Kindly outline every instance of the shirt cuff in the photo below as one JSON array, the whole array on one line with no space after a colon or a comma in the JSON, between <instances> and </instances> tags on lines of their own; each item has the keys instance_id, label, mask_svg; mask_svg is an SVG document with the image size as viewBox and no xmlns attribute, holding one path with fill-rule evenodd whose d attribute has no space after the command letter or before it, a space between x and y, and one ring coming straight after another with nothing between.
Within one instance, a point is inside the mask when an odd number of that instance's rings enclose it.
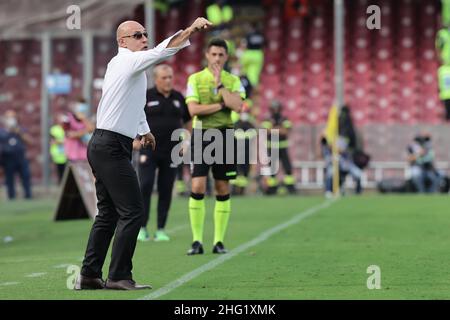
<instances>
[{"instance_id":1,"label":"shirt cuff","mask_svg":"<svg viewBox=\"0 0 450 320\"><path fill-rule=\"evenodd\" d=\"M145 135L150 132L151 132L147 122L140 124L138 128L138 134L141 136Z\"/></svg>"}]
</instances>

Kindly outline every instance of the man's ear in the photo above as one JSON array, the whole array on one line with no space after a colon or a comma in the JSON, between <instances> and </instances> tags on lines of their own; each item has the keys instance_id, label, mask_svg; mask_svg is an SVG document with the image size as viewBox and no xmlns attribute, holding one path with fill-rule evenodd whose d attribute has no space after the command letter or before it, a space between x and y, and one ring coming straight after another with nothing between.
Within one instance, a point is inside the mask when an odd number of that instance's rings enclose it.
<instances>
[{"instance_id":1,"label":"man's ear","mask_svg":"<svg viewBox=\"0 0 450 320\"><path fill-rule=\"evenodd\" d=\"M124 39L122 38L121 38L117 40L119 48L120 47L126 48L126 43Z\"/></svg>"}]
</instances>

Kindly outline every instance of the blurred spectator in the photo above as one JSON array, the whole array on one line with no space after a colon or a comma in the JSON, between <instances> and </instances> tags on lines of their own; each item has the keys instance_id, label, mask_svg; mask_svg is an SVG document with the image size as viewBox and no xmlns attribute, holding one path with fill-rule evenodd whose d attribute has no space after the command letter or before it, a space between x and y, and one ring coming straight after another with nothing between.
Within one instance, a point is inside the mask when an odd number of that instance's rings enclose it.
<instances>
[{"instance_id":1,"label":"blurred spectator","mask_svg":"<svg viewBox=\"0 0 450 320\"><path fill-rule=\"evenodd\" d=\"M359 195L362 191L361 178L362 172L360 168L356 165L351 157L345 137L338 137L339 163L339 187L341 188L344 184L346 176L350 174L355 182L355 193ZM325 163L325 194L328 198L332 194L333 190L333 172L332 153L332 149L323 135L321 138L321 150ZM344 190L341 190L341 193L344 194Z\"/></svg>"},{"instance_id":2,"label":"blurred spectator","mask_svg":"<svg viewBox=\"0 0 450 320\"><path fill-rule=\"evenodd\" d=\"M178 129L190 127L191 117L183 96L181 93L173 89L174 77L174 71L168 64L162 64L154 67L153 74L155 86L147 91L147 101L144 109L148 124L157 142L155 150L148 148L141 148L139 160L139 180L144 206L142 222L138 237L138 241L146 241L150 239L147 227L150 215L152 194L155 182L157 183L158 194L157 217L157 229L155 233L154 241L168 241L170 238L165 231L165 228L169 213L172 201L172 193L177 171L177 167L172 164L171 153L173 149L184 137L179 137L179 141L172 140L173 132Z\"/></svg>"},{"instance_id":3,"label":"blurred spectator","mask_svg":"<svg viewBox=\"0 0 450 320\"><path fill-rule=\"evenodd\" d=\"M180 164L177 168L175 185L176 193L180 196L189 196L189 191L186 183L184 179L185 171L189 172L189 165L187 164ZM187 168L186 170L184 169Z\"/></svg>"},{"instance_id":4,"label":"blurred spectator","mask_svg":"<svg viewBox=\"0 0 450 320\"><path fill-rule=\"evenodd\" d=\"M358 194L362 192L361 180L362 172L361 168L354 162L354 156L357 150L359 151L363 149L358 143L359 140L352 120L350 108L345 104L341 109L339 116L339 128L338 147L340 158L339 165L343 175L343 182L349 173L355 181L355 193Z\"/></svg>"},{"instance_id":5,"label":"blurred spectator","mask_svg":"<svg viewBox=\"0 0 450 320\"><path fill-rule=\"evenodd\" d=\"M343 195L344 191L341 186L343 186L347 175L349 175L354 179L355 185L355 193L358 194L362 193L362 187L361 183L362 171L367 165L370 157L364 153L362 147L361 140L358 136L352 120L350 108L345 105L341 108L338 118L338 133L336 142L339 155L339 186ZM333 141L325 134L322 134L320 142L322 155L325 161L325 193L328 198L332 193L333 179L332 145Z\"/></svg>"},{"instance_id":6,"label":"blurred spectator","mask_svg":"<svg viewBox=\"0 0 450 320\"><path fill-rule=\"evenodd\" d=\"M155 11L159 11L163 16L166 16L169 10L170 6L170 4L165 0L154 0L154 7Z\"/></svg>"},{"instance_id":7,"label":"blurred spectator","mask_svg":"<svg viewBox=\"0 0 450 320\"><path fill-rule=\"evenodd\" d=\"M4 166L4 157L3 155L4 149L6 145L6 139L8 134L6 130L3 127L3 121L0 121L0 167L3 168Z\"/></svg>"},{"instance_id":8,"label":"blurred spectator","mask_svg":"<svg viewBox=\"0 0 450 320\"><path fill-rule=\"evenodd\" d=\"M442 8L441 12L442 24L445 26L450 27L450 0L441 0Z\"/></svg>"},{"instance_id":9,"label":"blurred spectator","mask_svg":"<svg viewBox=\"0 0 450 320\"><path fill-rule=\"evenodd\" d=\"M239 76L241 83L245 90L247 100L252 99L253 87L248 78L243 72L241 67L238 61L235 61L231 67L231 73L237 76Z\"/></svg>"},{"instance_id":10,"label":"blurred spectator","mask_svg":"<svg viewBox=\"0 0 450 320\"><path fill-rule=\"evenodd\" d=\"M322 134L320 138L320 147L321 155L325 163L325 193L326 197L331 197L333 193L333 186L332 182L333 176L332 149L330 144L326 138L326 134ZM340 183L342 179L340 177Z\"/></svg>"},{"instance_id":11,"label":"blurred spectator","mask_svg":"<svg viewBox=\"0 0 450 320\"><path fill-rule=\"evenodd\" d=\"M225 40L227 44L228 49L228 53L229 59L233 59L235 58L236 50L236 46L235 42L232 37L231 31L229 29L226 29L222 30L219 37Z\"/></svg>"},{"instance_id":12,"label":"blurred spectator","mask_svg":"<svg viewBox=\"0 0 450 320\"><path fill-rule=\"evenodd\" d=\"M223 39L226 43L228 48L228 56L229 58L226 63L223 69L229 72L231 71L231 69L230 65L235 61L236 61L236 46L235 42L232 37L231 34L230 30L226 29L225 29L220 32L220 33L219 37Z\"/></svg>"},{"instance_id":13,"label":"blurred spectator","mask_svg":"<svg viewBox=\"0 0 450 320\"><path fill-rule=\"evenodd\" d=\"M239 76L242 86L244 87L246 94L247 100L251 99L252 98L253 88L252 83L251 85L250 81L246 75L242 74Z\"/></svg>"},{"instance_id":14,"label":"blurred spectator","mask_svg":"<svg viewBox=\"0 0 450 320\"><path fill-rule=\"evenodd\" d=\"M214 24L213 26L215 31L220 31L226 28L233 18L233 10L231 6L227 4L227 0L214 0L206 9L207 19ZM217 34L213 35L217 37Z\"/></svg>"},{"instance_id":15,"label":"blurred spectator","mask_svg":"<svg viewBox=\"0 0 450 320\"><path fill-rule=\"evenodd\" d=\"M52 160L55 165L57 171L58 179L58 183L61 183L62 178L66 167L67 159L64 148L65 133L64 132L63 126L65 122L69 122L67 116L63 114L59 114L56 119L56 123L50 129L51 142L50 149L50 153Z\"/></svg>"},{"instance_id":16,"label":"blurred spectator","mask_svg":"<svg viewBox=\"0 0 450 320\"><path fill-rule=\"evenodd\" d=\"M240 64L242 57L242 56L246 49L247 43L245 38L242 38L238 40L237 44L238 44L235 51L235 56L238 63L239 68L240 68Z\"/></svg>"},{"instance_id":17,"label":"blurred spectator","mask_svg":"<svg viewBox=\"0 0 450 320\"><path fill-rule=\"evenodd\" d=\"M306 17L310 12L310 7L309 0L287 0L285 3L285 16L287 19L299 16L302 17Z\"/></svg>"},{"instance_id":18,"label":"blurred spectator","mask_svg":"<svg viewBox=\"0 0 450 320\"><path fill-rule=\"evenodd\" d=\"M338 129L339 135L342 139L346 141L347 148L350 152L356 148L357 138L350 111L350 108L345 105L341 109L339 115L339 125Z\"/></svg>"},{"instance_id":19,"label":"blurred spectator","mask_svg":"<svg viewBox=\"0 0 450 320\"><path fill-rule=\"evenodd\" d=\"M176 180L175 185L176 193L180 196L188 196L190 195L185 178L185 173L186 171L186 175L190 176L190 165L188 164L183 163L179 164L176 170ZM190 121L186 124L185 125L185 129L187 129L190 133L192 130L192 121ZM186 132L182 132L180 138L182 140L188 139ZM184 153L188 151L183 150L183 154ZM186 142L185 147L186 148L187 147L187 143Z\"/></svg>"},{"instance_id":20,"label":"blurred spectator","mask_svg":"<svg viewBox=\"0 0 450 320\"><path fill-rule=\"evenodd\" d=\"M256 24L250 26L250 30L246 37L246 48L242 55L240 60L244 73L248 78L253 86L257 86L259 82L260 75L263 67L264 59L264 54L263 49L265 41L263 35L260 30L260 27Z\"/></svg>"},{"instance_id":21,"label":"blurred spectator","mask_svg":"<svg viewBox=\"0 0 450 320\"><path fill-rule=\"evenodd\" d=\"M20 127L17 118L16 112L12 110L7 110L4 115L3 120L4 131L0 135L0 148L2 151L2 165L4 169L6 186L9 199L16 199L15 182L15 177L17 173L20 175L24 191L25 198L32 199L31 178L28 159L26 157L26 144L32 144L32 138L28 135L24 129Z\"/></svg>"},{"instance_id":22,"label":"blurred spectator","mask_svg":"<svg viewBox=\"0 0 450 320\"><path fill-rule=\"evenodd\" d=\"M292 127L292 123L282 115L282 105L279 101L275 100L271 102L270 109L270 118L269 118L262 122L262 127L270 131L279 130L279 141L272 141L269 139L268 144L269 150L269 154L272 155L274 149L278 149L279 158L284 170L284 177L283 182L285 186L291 194L296 193L295 183L295 179L292 173L292 167L288 152L289 143L288 142L289 134ZM276 178L276 173L267 179L268 194L275 194L278 188L278 181ZM270 135L267 136L270 138Z\"/></svg>"},{"instance_id":23,"label":"blurred spectator","mask_svg":"<svg viewBox=\"0 0 450 320\"><path fill-rule=\"evenodd\" d=\"M435 155L432 146L431 137L429 133L424 131L415 137L413 142L407 147L408 159L411 166L411 179L417 191L421 193L427 192L432 193L437 192L439 188L440 177L434 165L434 161Z\"/></svg>"},{"instance_id":24,"label":"blurred spectator","mask_svg":"<svg viewBox=\"0 0 450 320\"><path fill-rule=\"evenodd\" d=\"M62 125L65 132L65 136L64 147L67 158L70 161L80 161L87 160L87 146L91 136L95 128L94 124L88 119L90 108L84 99L80 98L77 102L70 106L71 111L67 113L67 117Z\"/></svg>"},{"instance_id":25,"label":"blurred spectator","mask_svg":"<svg viewBox=\"0 0 450 320\"><path fill-rule=\"evenodd\" d=\"M233 194L238 195L245 195L247 187L249 183L249 176L251 169L251 158L250 158L252 146L254 144L257 133L254 118L249 111L249 107L245 107L240 114L234 112L237 116L237 120L234 125L236 142L238 147L237 158L237 179L232 181L233 190ZM249 103L246 100L244 104ZM240 149L244 152L239 152ZM243 146L244 150L241 149Z\"/></svg>"},{"instance_id":26,"label":"blurred spectator","mask_svg":"<svg viewBox=\"0 0 450 320\"><path fill-rule=\"evenodd\" d=\"M439 96L445 108L445 118L448 122L450 119L450 65L441 65L438 70L439 92Z\"/></svg>"},{"instance_id":27,"label":"blurred spectator","mask_svg":"<svg viewBox=\"0 0 450 320\"><path fill-rule=\"evenodd\" d=\"M441 28L438 32L437 31L435 44L438 57L442 65L450 65L450 26L449 26Z\"/></svg>"}]
</instances>

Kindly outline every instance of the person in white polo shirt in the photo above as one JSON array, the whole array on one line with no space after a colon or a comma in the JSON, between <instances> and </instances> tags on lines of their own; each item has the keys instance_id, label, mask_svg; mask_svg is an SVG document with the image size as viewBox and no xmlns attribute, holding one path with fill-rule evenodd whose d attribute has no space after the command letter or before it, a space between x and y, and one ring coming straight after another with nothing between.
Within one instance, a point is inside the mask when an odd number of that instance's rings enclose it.
<instances>
[{"instance_id":1,"label":"person in white polo shirt","mask_svg":"<svg viewBox=\"0 0 450 320\"><path fill-rule=\"evenodd\" d=\"M134 21L127 21L120 24L117 30L118 54L112 58L107 67L102 90L102 95L97 112L97 125L88 147L88 160L96 179L95 184L98 203L98 212L91 230L81 272L75 284L75 290L90 289L108 289L125 290L150 289L151 285L139 285L132 278L132 260L143 215L143 202L136 173L131 165L132 141L138 136L142 146L155 148L156 143L148 125L144 109L146 97L147 81L145 70L177 53L181 49L190 45L189 38L192 34L213 25L205 18L197 18L191 26L178 32L158 45L155 49L148 50L147 33L142 25ZM108 277L105 282L102 278L102 268L113 235L114 239Z\"/></svg>"}]
</instances>

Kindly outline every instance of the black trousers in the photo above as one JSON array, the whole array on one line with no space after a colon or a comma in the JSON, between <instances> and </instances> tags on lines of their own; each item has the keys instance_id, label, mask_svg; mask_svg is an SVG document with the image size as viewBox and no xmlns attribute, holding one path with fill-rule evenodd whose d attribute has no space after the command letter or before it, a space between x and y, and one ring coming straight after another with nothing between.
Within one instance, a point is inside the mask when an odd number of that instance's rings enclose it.
<instances>
[{"instance_id":1,"label":"black trousers","mask_svg":"<svg viewBox=\"0 0 450 320\"><path fill-rule=\"evenodd\" d=\"M292 174L292 167L288 152L288 148L279 148L278 150L279 154L279 158L281 162L281 164L284 170L285 174L290 175ZM271 149L270 148L268 152L270 156L272 153ZM277 174L273 175L275 177L276 175Z\"/></svg>"},{"instance_id":2,"label":"black trousers","mask_svg":"<svg viewBox=\"0 0 450 320\"><path fill-rule=\"evenodd\" d=\"M184 166L185 166L184 164L180 164L176 169L176 179L179 181L184 181Z\"/></svg>"},{"instance_id":3,"label":"black trousers","mask_svg":"<svg viewBox=\"0 0 450 320\"><path fill-rule=\"evenodd\" d=\"M145 150L144 154L146 157L145 161L139 161L139 174L140 184L144 206L144 211L142 223L143 228L147 226L150 215L151 201L151 197L154 185L156 170L158 169L157 187L158 191L157 218L157 229L163 229L165 227L172 198L172 192L177 170L177 168L171 166L170 152L154 152L150 150Z\"/></svg>"},{"instance_id":4,"label":"black trousers","mask_svg":"<svg viewBox=\"0 0 450 320\"><path fill-rule=\"evenodd\" d=\"M3 164L5 175L5 181L7 189L8 199L15 199L16 195L15 180L16 174L19 174L22 182L24 193L25 198L30 199L32 198L31 180L31 176L29 162L25 155L10 155L4 156L3 160Z\"/></svg>"},{"instance_id":5,"label":"black trousers","mask_svg":"<svg viewBox=\"0 0 450 320\"><path fill-rule=\"evenodd\" d=\"M245 139L244 144L244 150L238 150L237 151L237 160L238 158L237 171L238 175L241 176L248 177L250 170L250 147L251 140L247 139ZM245 154L242 155L240 153L241 151Z\"/></svg>"},{"instance_id":6,"label":"black trousers","mask_svg":"<svg viewBox=\"0 0 450 320\"><path fill-rule=\"evenodd\" d=\"M291 175L292 173L292 168L291 163L288 152L288 148L280 148L279 153L280 151L280 159L283 166L283 168L286 174Z\"/></svg>"},{"instance_id":7,"label":"black trousers","mask_svg":"<svg viewBox=\"0 0 450 320\"><path fill-rule=\"evenodd\" d=\"M115 233L108 278L114 280L132 279L132 260L142 219L143 209L143 203L136 173L131 164L132 142L131 138L109 131L96 129L88 147L88 160L96 179L95 184L98 201L98 213L95 219L89 238L81 274L87 277L102 277L102 268L112 238Z\"/></svg>"},{"instance_id":8,"label":"black trousers","mask_svg":"<svg viewBox=\"0 0 450 320\"><path fill-rule=\"evenodd\" d=\"M66 167L66 163L62 163L64 164L55 164L57 171L58 180L58 184L60 184L62 181L63 175L64 177L64 172Z\"/></svg>"}]
</instances>

